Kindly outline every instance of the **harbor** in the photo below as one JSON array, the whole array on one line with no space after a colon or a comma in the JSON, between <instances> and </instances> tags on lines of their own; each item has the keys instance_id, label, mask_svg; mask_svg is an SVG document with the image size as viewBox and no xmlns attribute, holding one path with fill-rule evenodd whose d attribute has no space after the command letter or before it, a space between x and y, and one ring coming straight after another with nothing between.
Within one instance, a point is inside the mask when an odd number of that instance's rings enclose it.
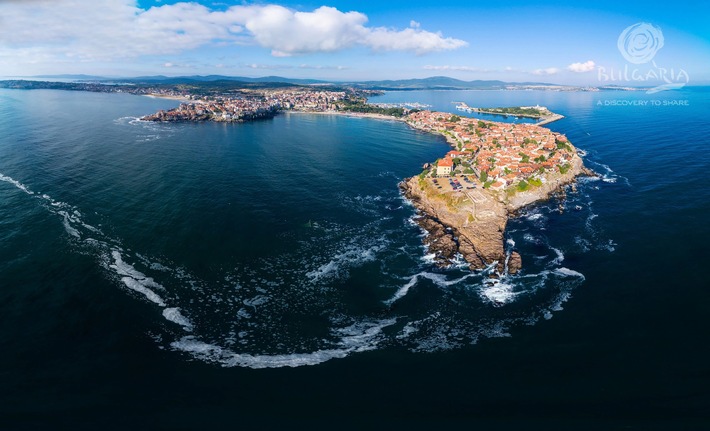
<instances>
[{"instance_id":1,"label":"harbor","mask_svg":"<svg viewBox=\"0 0 710 431\"><path fill-rule=\"evenodd\" d=\"M524 106L512 108L486 108L470 107L466 102L451 102L455 104L458 111L465 112L470 114L475 113L508 117L512 116L516 118L530 118L538 121L533 125L542 126L557 121L565 117L563 115L552 112L546 107L537 105L533 106Z\"/></svg>"}]
</instances>

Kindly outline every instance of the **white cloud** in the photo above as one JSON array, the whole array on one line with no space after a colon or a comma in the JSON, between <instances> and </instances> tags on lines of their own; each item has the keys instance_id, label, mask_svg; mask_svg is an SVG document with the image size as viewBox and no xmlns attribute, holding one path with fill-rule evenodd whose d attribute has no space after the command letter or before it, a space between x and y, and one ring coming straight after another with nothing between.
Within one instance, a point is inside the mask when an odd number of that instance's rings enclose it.
<instances>
[{"instance_id":1,"label":"white cloud","mask_svg":"<svg viewBox=\"0 0 710 431\"><path fill-rule=\"evenodd\" d=\"M175 53L198 47L213 40L230 39L242 29L232 24L225 12L215 12L197 3L180 3L143 10L137 7L135 0L115 0L100 2L81 0L40 1L0 3L0 47L0 53L33 49L44 50L56 57L83 60L96 60L131 57L143 55Z\"/></svg>"},{"instance_id":2,"label":"white cloud","mask_svg":"<svg viewBox=\"0 0 710 431\"><path fill-rule=\"evenodd\" d=\"M595 68L595 62L591 60L584 62L579 62L571 64L567 66L567 70L578 73L583 73L593 71Z\"/></svg>"},{"instance_id":3,"label":"white cloud","mask_svg":"<svg viewBox=\"0 0 710 431\"><path fill-rule=\"evenodd\" d=\"M244 67L254 69L274 70L287 69L291 69L294 67L290 65L276 65L262 64L250 63L252 64L247 64L243 65Z\"/></svg>"},{"instance_id":4,"label":"white cloud","mask_svg":"<svg viewBox=\"0 0 710 431\"><path fill-rule=\"evenodd\" d=\"M554 75L560 72L559 68L551 67L549 68L545 68L532 70L530 73L534 75L544 76L549 75Z\"/></svg>"},{"instance_id":5,"label":"white cloud","mask_svg":"<svg viewBox=\"0 0 710 431\"><path fill-rule=\"evenodd\" d=\"M197 3L183 2L158 6L147 9L139 7L136 0L34 0L30 1L0 1L0 63L26 58L60 61L94 61L113 60L148 55L174 54L211 44L255 44L271 50L274 56L289 56L301 54L338 51L357 46L361 46L377 51L407 51L419 54L465 47L467 42L420 29L420 24L412 21L409 28L402 30L366 26L368 17L358 12L343 12L331 7L321 7L311 12L301 12L275 5L234 6L223 10L214 10Z\"/></svg>"},{"instance_id":6,"label":"white cloud","mask_svg":"<svg viewBox=\"0 0 710 431\"><path fill-rule=\"evenodd\" d=\"M422 30L419 23L412 21L409 28L402 30L395 30L382 27L372 28L366 26L368 17L358 12L342 12L335 8L324 6L310 12L299 12L275 5L267 6L246 6L230 8L229 12L233 13L238 23L242 24L251 33L258 44L272 50L273 56L287 56L317 52L332 52L356 46L364 46L377 51L408 51L421 54L437 51L456 49L468 45L465 41L444 37L440 34Z\"/></svg>"},{"instance_id":7,"label":"white cloud","mask_svg":"<svg viewBox=\"0 0 710 431\"><path fill-rule=\"evenodd\" d=\"M453 71L476 72L480 72L484 73L495 72L495 70L466 66L444 65L427 65L423 67L425 70L440 71Z\"/></svg>"}]
</instances>

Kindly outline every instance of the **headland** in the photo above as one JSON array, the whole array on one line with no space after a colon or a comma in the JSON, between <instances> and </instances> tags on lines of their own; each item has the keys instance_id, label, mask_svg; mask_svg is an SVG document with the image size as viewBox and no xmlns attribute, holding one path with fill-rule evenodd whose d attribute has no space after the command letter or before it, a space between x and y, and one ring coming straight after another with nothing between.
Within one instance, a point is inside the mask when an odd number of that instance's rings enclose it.
<instances>
[{"instance_id":1,"label":"headland","mask_svg":"<svg viewBox=\"0 0 710 431\"><path fill-rule=\"evenodd\" d=\"M194 121L240 122L272 117L280 112L348 115L404 121L414 129L443 135L454 148L441 159L424 165L424 171L400 184L402 191L420 212L418 224L430 234L424 240L438 265L447 266L460 253L475 271L495 265L498 274L515 273L522 267L522 257L515 251L505 252L504 235L508 218L526 205L546 199L582 174L589 174L576 150L565 136L540 126L563 117L543 107L491 108L485 111L476 107L474 112L532 117L541 120L536 124L517 124L487 121L440 112L391 106L378 106L367 103L367 95L355 89L326 90L320 89L286 88L276 89L242 90L239 94L225 95L192 96L191 101L169 111L162 111L141 118L147 121L175 122ZM472 109L463 103L458 108Z\"/></svg>"},{"instance_id":2,"label":"headland","mask_svg":"<svg viewBox=\"0 0 710 431\"><path fill-rule=\"evenodd\" d=\"M565 136L537 125L490 122L439 112L421 111L407 115L406 122L415 129L443 135L454 148L439 160L424 165L424 170L417 176L406 179L399 186L420 212L419 225L429 233L425 240L439 265L447 266L459 252L475 271L494 265L499 274L518 272L522 266L522 258L516 251L506 252L504 245L504 235L508 218L525 206L548 198L580 175L593 175L584 165L576 150Z\"/></svg>"}]
</instances>

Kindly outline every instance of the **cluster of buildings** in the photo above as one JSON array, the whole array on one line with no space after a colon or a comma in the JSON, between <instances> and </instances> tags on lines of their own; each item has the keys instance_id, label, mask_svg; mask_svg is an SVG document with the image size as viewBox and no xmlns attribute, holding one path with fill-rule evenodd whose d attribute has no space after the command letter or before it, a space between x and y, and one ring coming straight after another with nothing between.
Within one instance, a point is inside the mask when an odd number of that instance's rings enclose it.
<instances>
[{"instance_id":1,"label":"cluster of buildings","mask_svg":"<svg viewBox=\"0 0 710 431\"><path fill-rule=\"evenodd\" d=\"M320 91L298 90L280 90L266 93L264 97L266 102L276 104L283 109L307 111L334 111L338 109L337 103L342 101L348 97L347 93L343 91Z\"/></svg>"},{"instance_id":2,"label":"cluster of buildings","mask_svg":"<svg viewBox=\"0 0 710 431\"><path fill-rule=\"evenodd\" d=\"M565 136L536 125L487 122L440 112L421 111L411 113L406 119L412 126L418 129L444 134L448 140L456 145L457 150L451 151L434 165L429 175L444 176L459 174L472 174L479 178L490 189L502 189L525 180L545 181L545 173L565 170L574 155L573 149Z\"/></svg>"},{"instance_id":3,"label":"cluster of buildings","mask_svg":"<svg viewBox=\"0 0 710 431\"><path fill-rule=\"evenodd\" d=\"M278 90L268 90L261 92L236 96L194 97L192 102L182 104L177 108L167 111L162 111L143 118L150 121L204 121L233 122L272 117L280 109L319 112L333 110L337 110L337 103L343 100L348 96L346 92L334 91Z\"/></svg>"}]
</instances>

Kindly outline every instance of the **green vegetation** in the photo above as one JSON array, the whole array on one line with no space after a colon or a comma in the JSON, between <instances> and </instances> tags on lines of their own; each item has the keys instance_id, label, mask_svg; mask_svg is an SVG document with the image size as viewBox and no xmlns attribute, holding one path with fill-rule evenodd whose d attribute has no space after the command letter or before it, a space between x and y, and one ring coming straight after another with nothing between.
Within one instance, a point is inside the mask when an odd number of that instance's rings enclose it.
<instances>
[{"instance_id":1,"label":"green vegetation","mask_svg":"<svg viewBox=\"0 0 710 431\"><path fill-rule=\"evenodd\" d=\"M508 175L512 173L512 172L509 168L505 167L507 168L504 168L504 171L505 175Z\"/></svg>"},{"instance_id":2,"label":"green vegetation","mask_svg":"<svg viewBox=\"0 0 710 431\"><path fill-rule=\"evenodd\" d=\"M546 161L546 159L544 155L540 155L540 156L535 158L534 161L537 163L542 163Z\"/></svg>"},{"instance_id":3,"label":"green vegetation","mask_svg":"<svg viewBox=\"0 0 710 431\"><path fill-rule=\"evenodd\" d=\"M487 182L488 178L488 173L486 171L482 171L480 175L480 181L483 183Z\"/></svg>"},{"instance_id":4,"label":"green vegetation","mask_svg":"<svg viewBox=\"0 0 710 431\"><path fill-rule=\"evenodd\" d=\"M568 152L572 151L572 149L570 145L567 142L563 141L556 140L556 143L557 149L562 150L568 151Z\"/></svg>"},{"instance_id":5,"label":"green vegetation","mask_svg":"<svg viewBox=\"0 0 710 431\"><path fill-rule=\"evenodd\" d=\"M511 107L500 107L498 108L480 108L480 111L489 113L500 114L505 114L519 116L526 116L535 118L539 118L547 115L549 111L544 111L533 108Z\"/></svg>"},{"instance_id":6,"label":"green vegetation","mask_svg":"<svg viewBox=\"0 0 710 431\"><path fill-rule=\"evenodd\" d=\"M558 167L559 170L561 174L565 174L569 171L571 167L569 163L565 163L565 164Z\"/></svg>"},{"instance_id":7,"label":"green vegetation","mask_svg":"<svg viewBox=\"0 0 710 431\"><path fill-rule=\"evenodd\" d=\"M522 180L518 183L517 188L520 191L524 191L528 190L529 186L528 182L524 181L526 180Z\"/></svg>"},{"instance_id":8,"label":"green vegetation","mask_svg":"<svg viewBox=\"0 0 710 431\"><path fill-rule=\"evenodd\" d=\"M529 163L529 155L528 155L524 153L520 152L519 154L521 157L521 162L524 163Z\"/></svg>"},{"instance_id":9,"label":"green vegetation","mask_svg":"<svg viewBox=\"0 0 710 431\"><path fill-rule=\"evenodd\" d=\"M455 123L460 121L461 119L460 117L456 115L452 115L449 119L449 122L451 122Z\"/></svg>"},{"instance_id":10,"label":"green vegetation","mask_svg":"<svg viewBox=\"0 0 710 431\"><path fill-rule=\"evenodd\" d=\"M483 187L483 188L488 189L493 184L493 180L491 180L484 182Z\"/></svg>"},{"instance_id":11,"label":"green vegetation","mask_svg":"<svg viewBox=\"0 0 710 431\"><path fill-rule=\"evenodd\" d=\"M475 173L473 169L471 168L467 168L463 170L463 173L469 175L469 174L473 174Z\"/></svg>"},{"instance_id":12,"label":"green vegetation","mask_svg":"<svg viewBox=\"0 0 710 431\"><path fill-rule=\"evenodd\" d=\"M538 178L529 178L528 181L529 185L533 186L538 187L542 186L542 179Z\"/></svg>"},{"instance_id":13,"label":"green vegetation","mask_svg":"<svg viewBox=\"0 0 710 431\"><path fill-rule=\"evenodd\" d=\"M364 99L351 99L349 100L345 100L338 102L337 106L340 111L349 112L365 113L378 114L400 118L404 116L404 108L383 108L365 103Z\"/></svg>"}]
</instances>

